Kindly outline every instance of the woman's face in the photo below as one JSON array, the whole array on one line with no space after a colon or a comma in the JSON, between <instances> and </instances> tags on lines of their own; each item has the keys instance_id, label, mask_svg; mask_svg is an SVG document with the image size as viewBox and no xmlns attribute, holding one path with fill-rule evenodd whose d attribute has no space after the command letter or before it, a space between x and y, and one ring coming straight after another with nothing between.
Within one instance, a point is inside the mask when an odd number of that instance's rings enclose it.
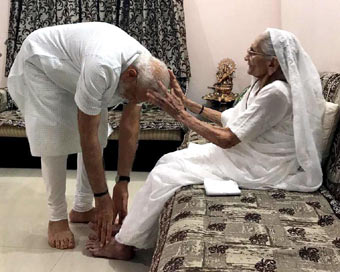
<instances>
[{"instance_id":1,"label":"woman's face","mask_svg":"<svg viewBox=\"0 0 340 272\"><path fill-rule=\"evenodd\" d=\"M259 44L262 38L262 34L255 39L255 40L247 51L247 53L244 59L247 61L248 65L248 74L258 78L262 78L268 74L268 66L270 62L271 61L266 58L266 56L262 51Z\"/></svg>"}]
</instances>

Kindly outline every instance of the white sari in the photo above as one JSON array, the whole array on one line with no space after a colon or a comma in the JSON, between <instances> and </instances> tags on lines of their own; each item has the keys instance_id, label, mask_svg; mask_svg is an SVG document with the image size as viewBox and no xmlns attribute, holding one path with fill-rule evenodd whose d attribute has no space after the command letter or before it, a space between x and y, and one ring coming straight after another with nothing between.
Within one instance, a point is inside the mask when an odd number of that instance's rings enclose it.
<instances>
[{"instance_id":1,"label":"white sari","mask_svg":"<svg viewBox=\"0 0 340 272\"><path fill-rule=\"evenodd\" d=\"M324 110L324 100L322 95L320 79L313 64L296 39L291 33L274 29L269 29L271 37L281 68L288 82L276 81L267 85L258 92L257 83L252 87L236 107L223 112L221 121L224 127L228 127L237 135L241 142L230 149L223 149L211 143L203 145L192 144L186 149L167 154L161 158L149 175L144 185L136 195L131 209L115 239L122 244L134 246L138 248L146 248L154 246L157 236L157 227L158 217L166 201L181 187L186 185L203 183L205 178L221 179L231 179L237 182L241 188L258 189L276 188L296 191L309 192L317 190L322 182L322 175L320 163L321 144L321 120Z\"/></svg>"}]
</instances>

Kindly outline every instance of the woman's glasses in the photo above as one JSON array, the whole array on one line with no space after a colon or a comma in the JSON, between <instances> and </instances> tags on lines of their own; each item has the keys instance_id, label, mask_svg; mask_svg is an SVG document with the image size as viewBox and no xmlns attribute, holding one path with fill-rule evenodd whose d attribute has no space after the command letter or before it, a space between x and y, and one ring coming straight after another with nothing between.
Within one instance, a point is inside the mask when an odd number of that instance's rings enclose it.
<instances>
[{"instance_id":1,"label":"woman's glasses","mask_svg":"<svg viewBox=\"0 0 340 272\"><path fill-rule=\"evenodd\" d=\"M247 51L247 53L250 57L258 55L263 56L273 56L271 55L270 55L259 52L254 51L252 48L248 48Z\"/></svg>"}]
</instances>

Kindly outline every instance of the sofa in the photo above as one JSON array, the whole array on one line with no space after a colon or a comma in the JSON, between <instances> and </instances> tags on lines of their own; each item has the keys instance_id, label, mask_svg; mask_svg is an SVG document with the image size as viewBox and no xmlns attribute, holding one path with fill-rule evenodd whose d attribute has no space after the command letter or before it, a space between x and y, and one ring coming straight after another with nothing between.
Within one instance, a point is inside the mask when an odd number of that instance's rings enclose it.
<instances>
[{"instance_id":1,"label":"sofa","mask_svg":"<svg viewBox=\"0 0 340 272\"><path fill-rule=\"evenodd\" d=\"M269 272L340 271L340 126L338 122L332 125L334 133L330 148L329 156L324 159L323 168L324 183L318 191L311 193L288 192L281 190L242 190L241 196L206 196L203 185L193 185L184 187L177 191L173 197L167 201L160 216L158 241L154 252L150 272L169 272L175 271L198 272L254 271ZM322 73L321 76L324 98L329 101L340 105L340 73ZM186 147L189 142L202 143L207 142L194 132L189 130L184 137L182 147Z\"/></svg>"},{"instance_id":2,"label":"sofa","mask_svg":"<svg viewBox=\"0 0 340 272\"><path fill-rule=\"evenodd\" d=\"M144 104L141 113L140 125L139 144L133 169L137 171L150 171L159 158L164 154L175 150L181 143L183 139L184 129L183 125L177 121L160 109L150 104ZM17 108L6 88L0 89L0 145L3 151L7 151L5 156L0 157L0 167L15 167L40 168L40 159L31 157L25 130L25 122L20 111ZM117 162L118 139L119 131L119 124L122 112L122 106L109 110L108 117L110 135L107 148L104 151L104 157L106 170L116 170ZM68 163L68 169L76 169L76 157L71 155L71 163ZM146 153L148 157L147 161L145 158Z\"/></svg>"}]
</instances>

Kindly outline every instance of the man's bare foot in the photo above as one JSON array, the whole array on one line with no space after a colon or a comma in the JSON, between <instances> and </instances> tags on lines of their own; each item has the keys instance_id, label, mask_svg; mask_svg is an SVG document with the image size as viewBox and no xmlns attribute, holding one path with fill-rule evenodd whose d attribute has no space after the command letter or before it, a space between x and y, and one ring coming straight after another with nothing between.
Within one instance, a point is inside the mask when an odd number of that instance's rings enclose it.
<instances>
[{"instance_id":1,"label":"man's bare foot","mask_svg":"<svg viewBox=\"0 0 340 272\"><path fill-rule=\"evenodd\" d=\"M88 235L89 240L95 241L93 240L98 240L97 231L97 225L95 223L91 222L89 222L88 225L93 232ZM121 225L119 224L113 224L112 227L112 237L114 237L119 231L121 227Z\"/></svg>"},{"instance_id":2,"label":"man's bare foot","mask_svg":"<svg viewBox=\"0 0 340 272\"><path fill-rule=\"evenodd\" d=\"M100 257L113 259L124 260L129 260L133 258L134 254L134 252L133 247L118 243L114 238L112 238L109 244L105 245L104 247L100 247L100 242L98 241L91 241L93 240L88 241L86 245L86 249L89 250L94 257Z\"/></svg>"},{"instance_id":3,"label":"man's bare foot","mask_svg":"<svg viewBox=\"0 0 340 272\"><path fill-rule=\"evenodd\" d=\"M75 245L74 236L69 227L68 220L64 219L66 220L54 221L49 221L48 228L48 242L51 247L59 249L71 249L75 247Z\"/></svg>"},{"instance_id":4,"label":"man's bare foot","mask_svg":"<svg viewBox=\"0 0 340 272\"><path fill-rule=\"evenodd\" d=\"M94 222L95 220L95 208L92 208L92 209L86 212L79 212L73 210L73 208L69 214L69 216L70 222L75 223L88 223L92 221Z\"/></svg>"}]
</instances>

